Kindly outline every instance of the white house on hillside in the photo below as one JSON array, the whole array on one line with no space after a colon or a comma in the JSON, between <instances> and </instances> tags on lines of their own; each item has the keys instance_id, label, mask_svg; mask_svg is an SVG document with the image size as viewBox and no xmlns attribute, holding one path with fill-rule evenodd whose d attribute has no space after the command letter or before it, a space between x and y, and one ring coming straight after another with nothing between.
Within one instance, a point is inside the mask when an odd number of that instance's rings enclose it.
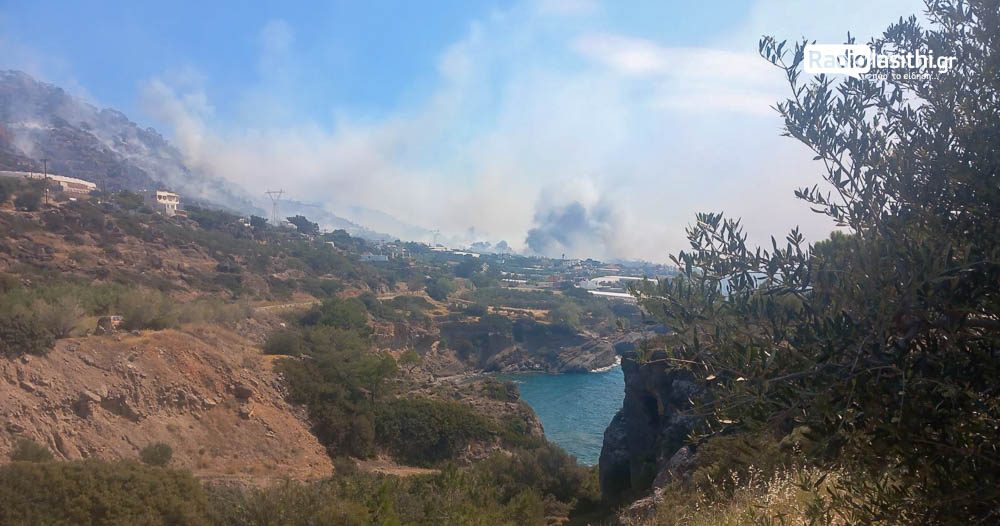
<instances>
[{"instance_id":1,"label":"white house on hillside","mask_svg":"<svg viewBox=\"0 0 1000 526\"><path fill-rule=\"evenodd\" d=\"M146 205L156 212L169 216L175 216L178 212L180 202L180 198L178 194L164 190L155 190L147 193L145 197Z\"/></svg>"}]
</instances>

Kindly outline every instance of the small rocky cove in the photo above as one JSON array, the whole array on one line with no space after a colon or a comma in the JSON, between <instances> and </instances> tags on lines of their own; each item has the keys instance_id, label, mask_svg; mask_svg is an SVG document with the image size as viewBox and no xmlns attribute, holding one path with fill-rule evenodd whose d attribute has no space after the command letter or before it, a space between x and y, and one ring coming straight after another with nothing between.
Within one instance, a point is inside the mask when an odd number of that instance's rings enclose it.
<instances>
[{"instance_id":1,"label":"small rocky cove","mask_svg":"<svg viewBox=\"0 0 1000 526\"><path fill-rule=\"evenodd\" d=\"M696 418L690 414L691 400L698 392L699 386L688 372L670 367L664 351L657 351L640 360L636 347L639 341L653 336L648 333L630 335L608 345L613 371L601 370L600 364L606 360L602 347L591 345L567 348L554 355L564 359L546 364L529 360L509 362L502 370L515 371L499 376L519 384L523 399L535 410L544 426L546 437L561 446L586 464L597 464L602 497L611 507L625 505L622 517L640 518L650 516L659 497L659 489L674 481L687 476L693 467L696 447L685 444ZM519 349L502 355L509 358L520 357L528 353ZM584 364L589 374L574 374L578 369L576 364ZM572 357L583 358L574 364Z\"/></svg>"},{"instance_id":2,"label":"small rocky cove","mask_svg":"<svg viewBox=\"0 0 1000 526\"><path fill-rule=\"evenodd\" d=\"M624 389L622 371L618 365L584 373L562 373L556 374L540 372L505 373L497 375L498 379L514 382L523 401L530 405L544 427L544 434L548 440L558 445L584 465L592 466L597 464L602 446L604 431L614 414L621 408Z\"/></svg>"}]
</instances>

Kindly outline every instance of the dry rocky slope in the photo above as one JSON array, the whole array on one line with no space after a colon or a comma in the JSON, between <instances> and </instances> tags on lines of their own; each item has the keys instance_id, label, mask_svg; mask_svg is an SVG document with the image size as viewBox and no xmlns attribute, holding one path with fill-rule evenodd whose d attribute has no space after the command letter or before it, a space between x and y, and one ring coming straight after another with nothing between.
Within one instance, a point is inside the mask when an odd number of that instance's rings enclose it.
<instances>
[{"instance_id":1,"label":"dry rocky slope","mask_svg":"<svg viewBox=\"0 0 1000 526\"><path fill-rule=\"evenodd\" d=\"M60 340L48 355L0 361L0 456L6 457L17 438L28 437L49 447L58 458L136 459L141 448L158 441L173 447L173 466L188 468L200 478L241 480L259 484L277 478L312 479L331 474L331 460L309 429L302 410L285 402L282 383L256 345L234 332L217 326L193 326L182 329Z\"/></svg>"},{"instance_id":2,"label":"dry rocky slope","mask_svg":"<svg viewBox=\"0 0 1000 526\"><path fill-rule=\"evenodd\" d=\"M324 448L311 432L304 408L287 403L284 383L260 348L267 335L278 328L285 310L310 307L319 301L301 290L284 297L270 296L272 283L306 277L336 279L344 284L341 297L366 293L398 294L362 265L349 264L351 255L336 253L351 273L306 274L299 260L281 253L271 256L261 269L253 257L258 247L273 248L287 239L256 241L251 230L235 225L203 229L197 221L126 212L112 200L56 203L33 213L0 206L0 273L7 283L28 290L52 283L118 285L137 293L159 291L175 303L218 301L234 310L220 325L184 325L180 329L60 339L46 356L0 357L0 459L6 458L17 440L27 437L47 446L58 458L136 459L143 446L162 441L174 450L172 466L190 469L199 478L261 485L280 478L310 479L328 476L334 468ZM509 334L496 334L473 318L442 331L440 317L450 313L446 305L426 298L434 318L391 322L372 317L374 351L399 355L412 348L424 357L419 365L406 366L393 381L400 396L455 400L504 425L514 424L532 437L544 436L536 414L515 396L500 396L477 374L485 370L586 370L611 364L615 356L610 344L575 332L514 342ZM507 446L499 435L471 444L453 460L471 463ZM448 335L478 341L481 335L490 335L482 354L470 361L442 343ZM234 265L240 267L239 280L246 294L238 297L218 282ZM361 469L411 475L384 455ZM96 322L91 316L79 323L73 334L82 334ZM406 295L426 297L423 291L406 291Z\"/></svg>"}]
</instances>

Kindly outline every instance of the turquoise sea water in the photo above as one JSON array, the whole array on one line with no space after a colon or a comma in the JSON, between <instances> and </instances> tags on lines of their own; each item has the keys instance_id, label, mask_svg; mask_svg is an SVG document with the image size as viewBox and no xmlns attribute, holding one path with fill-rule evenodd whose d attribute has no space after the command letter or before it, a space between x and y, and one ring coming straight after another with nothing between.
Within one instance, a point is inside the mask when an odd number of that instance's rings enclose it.
<instances>
[{"instance_id":1,"label":"turquoise sea water","mask_svg":"<svg viewBox=\"0 0 1000 526\"><path fill-rule=\"evenodd\" d=\"M620 365L606 371L586 373L560 374L529 373L505 375L501 378L513 381L518 385L522 397L538 415L544 427L546 437L573 455L583 464L592 465L597 464L602 444L604 431L621 405L624 395L624 379Z\"/></svg>"}]
</instances>

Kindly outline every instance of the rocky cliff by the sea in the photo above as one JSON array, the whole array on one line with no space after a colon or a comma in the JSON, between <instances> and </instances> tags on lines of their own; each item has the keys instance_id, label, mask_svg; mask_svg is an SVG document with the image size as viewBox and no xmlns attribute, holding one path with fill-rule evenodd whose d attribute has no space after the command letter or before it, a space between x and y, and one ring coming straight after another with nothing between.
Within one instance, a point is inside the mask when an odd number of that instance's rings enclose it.
<instances>
[{"instance_id":1,"label":"rocky cliff by the sea","mask_svg":"<svg viewBox=\"0 0 1000 526\"><path fill-rule=\"evenodd\" d=\"M690 454L684 445L695 419L689 413L690 399L699 389L688 372L671 368L664 353L660 350L641 362L636 350L622 352L622 366L625 382L625 396L622 407L606 429L599 464L599 479L603 498L610 502L621 502L642 496L654 487L665 483Z\"/></svg>"}]
</instances>

